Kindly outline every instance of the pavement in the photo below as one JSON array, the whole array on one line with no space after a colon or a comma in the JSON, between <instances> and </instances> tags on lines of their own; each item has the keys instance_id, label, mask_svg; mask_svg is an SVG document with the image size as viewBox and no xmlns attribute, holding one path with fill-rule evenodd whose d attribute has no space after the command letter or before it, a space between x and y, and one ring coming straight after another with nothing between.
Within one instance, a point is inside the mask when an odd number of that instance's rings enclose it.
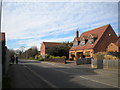
<instances>
[{"instance_id":1,"label":"pavement","mask_svg":"<svg viewBox=\"0 0 120 90\"><path fill-rule=\"evenodd\" d=\"M19 64L15 64L11 65L8 72L8 76L11 77L11 84L10 82L11 88L52 88L75 88L86 88L90 87L95 88L118 88L118 72L117 70L99 69L95 69L91 68L90 64L82 65L76 65L75 62L70 62L66 64L55 63L51 62L47 62L41 61L43 62L31 60L21 60L20 59Z\"/></svg>"}]
</instances>

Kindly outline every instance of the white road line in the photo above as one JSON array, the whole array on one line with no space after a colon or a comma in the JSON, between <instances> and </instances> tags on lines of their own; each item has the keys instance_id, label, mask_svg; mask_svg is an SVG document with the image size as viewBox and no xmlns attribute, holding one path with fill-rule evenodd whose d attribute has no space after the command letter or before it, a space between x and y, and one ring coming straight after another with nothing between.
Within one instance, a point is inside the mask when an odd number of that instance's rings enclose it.
<instances>
[{"instance_id":1,"label":"white road line","mask_svg":"<svg viewBox=\"0 0 120 90\"><path fill-rule=\"evenodd\" d=\"M103 84L114 87L119 88L119 87L111 85L111 84L104 83L99 81L93 80L90 79L82 76L79 76L82 78L88 80L99 83Z\"/></svg>"},{"instance_id":2,"label":"white road line","mask_svg":"<svg viewBox=\"0 0 120 90\"><path fill-rule=\"evenodd\" d=\"M51 87L53 88L57 88L57 87L44 78L40 75L31 69L29 68L25 65L23 66L25 67L29 70L35 75L38 77L46 83Z\"/></svg>"},{"instance_id":3,"label":"white road line","mask_svg":"<svg viewBox=\"0 0 120 90\"><path fill-rule=\"evenodd\" d=\"M103 84L110 86L112 86L118 88L119 88L119 87L111 85L111 84L104 83L99 81L93 80L90 79L82 76L80 76L81 78L86 79L90 81L91 81ZM74 73L70 73L65 71L57 70L59 69L54 69L54 70L62 72L66 74L76 74Z\"/></svg>"},{"instance_id":4,"label":"white road line","mask_svg":"<svg viewBox=\"0 0 120 90\"><path fill-rule=\"evenodd\" d=\"M54 88L58 88L56 86L52 84L48 81L46 80L41 76L26 66L25 67L27 68L37 76L44 81L49 85ZM82 76L80 76L81 78L91 81L103 84L110 86L112 86L118 88L119 88L119 87L111 85L111 84L104 83L99 81L93 80L90 79ZM54 70L68 74L74 74L76 73L71 73L64 71L56 69L54 69Z\"/></svg>"}]
</instances>

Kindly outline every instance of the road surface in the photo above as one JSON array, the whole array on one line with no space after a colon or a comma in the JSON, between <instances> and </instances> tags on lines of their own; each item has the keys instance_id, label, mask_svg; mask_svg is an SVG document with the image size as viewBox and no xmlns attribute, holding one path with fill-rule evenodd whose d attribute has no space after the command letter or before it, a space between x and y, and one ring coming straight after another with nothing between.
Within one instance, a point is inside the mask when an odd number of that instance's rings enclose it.
<instances>
[{"instance_id":1,"label":"road surface","mask_svg":"<svg viewBox=\"0 0 120 90\"><path fill-rule=\"evenodd\" d=\"M11 87L14 88L117 88L118 83L118 79L117 76L111 75L112 76L108 75L112 78L107 77L109 76L107 75L102 75L95 72L94 71L94 70L90 68L90 65L78 65L66 64L62 64L47 62L34 61L28 60L19 60L19 64L14 64L10 66L9 74L11 78Z\"/></svg>"}]
</instances>

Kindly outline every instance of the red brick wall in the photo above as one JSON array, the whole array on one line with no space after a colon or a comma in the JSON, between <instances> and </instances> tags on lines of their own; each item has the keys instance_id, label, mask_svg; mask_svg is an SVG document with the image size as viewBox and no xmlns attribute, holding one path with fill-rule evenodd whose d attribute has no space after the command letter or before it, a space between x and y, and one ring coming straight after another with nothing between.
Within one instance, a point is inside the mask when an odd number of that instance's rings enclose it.
<instances>
[{"instance_id":1,"label":"red brick wall","mask_svg":"<svg viewBox=\"0 0 120 90\"><path fill-rule=\"evenodd\" d=\"M112 43L108 46L107 51L111 51L115 52L115 51L119 52L119 47Z\"/></svg>"},{"instance_id":2,"label":"red brick wall","mask_svg":"<svg viewBox=\"0 0 120 90\"><path fill-rule=\"evenodd\" d=\"M94 53L98 52L105 51L107 50L107 46L112 42L116 42L118 37L117 36L115 32L113 30L111 26L110 25L104 33L100 40L98 42L94 49ZM111 35L111 36L108 35L112 34Z\"/></svg>"}]
</instances>

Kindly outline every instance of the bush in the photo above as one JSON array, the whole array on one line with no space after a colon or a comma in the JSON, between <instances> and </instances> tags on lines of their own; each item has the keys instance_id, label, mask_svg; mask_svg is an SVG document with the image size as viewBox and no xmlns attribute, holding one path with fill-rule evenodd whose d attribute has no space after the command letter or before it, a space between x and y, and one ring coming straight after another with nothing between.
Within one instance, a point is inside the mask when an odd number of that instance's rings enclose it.
<instances>
[{"instance_id":1,"label":"bush","mask_svg":"<svg viewBox=\"0 0 120 90\"><path fill-rule=\"evenodd\" d=\"M34 59L35 58L31 57L27 59L34 60Z\"/></svg>"},{"instance_id":2,"label":"bush","mask_svg":"<svg viewBox=\"0 0 120 90\"><path fill-rule=\"evenodd\" d=\"M51 54L49 58L62 58L58 56L53 56Z\"/></svg>"},{"instance_id":3,"label":"bush","mask_svg":"<svg viewBox=\"0 0 120 90\"><path fill-rule=\"evenodd\" d=\"M48 54L46 54L45 57L48 58L51 56Z\"/></svg>"},{"instance_id":4,"label":"bush","mask_svg":"<svg viewBox=\"0 0 120 90\"><path fill-rule=\"evenodd\" d=\"M104 55L104 58L108 60L118 60L119 58L115 56L109 55Z\"/></svg>"},{"instance_id":5,"label":"bush","mask_svg":"<svg viewBox=\"0 0 120 90\"><path fill-rule=\"evenodd\" d=\"M106 54L114 56L120 59L120 52L109 52Z\"/></svg>"},{"instance_id":6,"label":"bush","mask_svg":"<svg viewBox=\"0 0 120 90\"><path fill-rule=\"evenodd\" d=\"M54 56L50 55L49 58L66 58L66 56L58 57L60 56Z\"/></svg>"},{"instance_id":7,"label":"bush","mask_svg":"<svg viewBox=\"0 0 120 90\"><path fill-rule=\"evenodd\" d=\"M44 59L42 58L40 58L36 60L40 61L44 61Z\"/></svg>"},{"instance_id":8,"label":"bush","mask_svg":"<svg viewBox=\"0 0 120 90\"><path fill-rule=\"evenodd\" d=\"M68 47L65 45L56 45L56 46L48 48L48 54L54 56L60 56L58 57L66 56L68 59L69 55L69 47Z\"/></svg>"},{"instance_id":9,"label":"bush","mask_svg":"<svg viewBox=\"0 0 120 90\"><path fill-rule=\"evenodd\" d=\"M99 60L103 60L104 59L104 55L108 54L105 52L99 52L94 54L93 53L93 58Z\"/></svg>"}]
</instances>

